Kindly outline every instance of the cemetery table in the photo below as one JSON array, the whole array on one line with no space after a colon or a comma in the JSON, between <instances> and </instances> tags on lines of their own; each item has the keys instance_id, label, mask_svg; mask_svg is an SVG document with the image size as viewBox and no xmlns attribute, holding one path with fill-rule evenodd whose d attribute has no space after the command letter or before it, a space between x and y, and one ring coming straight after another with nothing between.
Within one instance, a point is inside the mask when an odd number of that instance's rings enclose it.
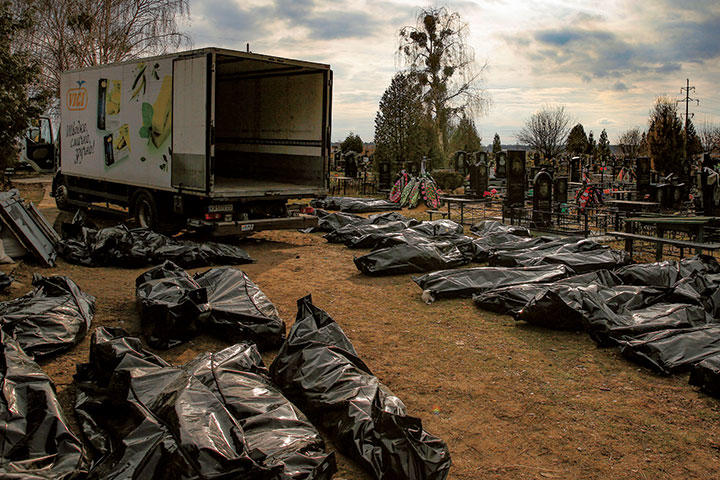
<instances>
[{"instance_id":1,"label":"cemetery table","mask_svg":"<svg viewBox=\"0 0 720 480\"><path fill-rule=\"evenodd\" d=\"M634 233L637 225L654 225L656 229L656 236L662 239L666 231L686 233L698 243L703 243L705 234L705 228L709 226L717 224L720 220L716 217L700 216L658 216L654 217L630 217L625 219L626 225L625 232ZM658 250L663 247L658 243ZM695 253L702 253L698 248Z\"/></svg>"},{"instance_id":2,"label":"cemetery table","mask_svg":"<svg viewBox=\"0 0 720 480\"><path fill-rule=\"evenodd\" d=\"M464 225L464 209L465 205L471 204L486 203L486 200L482 198L454 197L450 196L440 196L441 200L447 203L448 207L448 211L447 218L451 220L451 204L458 204L460 209L460 225Z\"/></svg>"}]
</instances>

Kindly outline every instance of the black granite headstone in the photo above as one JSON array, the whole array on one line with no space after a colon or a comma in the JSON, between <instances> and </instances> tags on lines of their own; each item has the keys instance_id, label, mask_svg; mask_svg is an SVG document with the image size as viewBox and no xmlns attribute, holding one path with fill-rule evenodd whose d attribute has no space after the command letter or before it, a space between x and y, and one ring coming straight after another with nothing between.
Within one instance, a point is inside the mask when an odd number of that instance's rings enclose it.
<instances>
[{"instance_id":1,"label":"black granite headstone","mask_svg":"<svg viewBox=\"0 0 720 480\"><path fill-rule=\"evenodd\" d=\"M507 153L507 193L505 202L507 206L518 207L522 207L524 204L526 185L526 173L525 152L520 150L509 150Z\"/></svg>"},{"instance_id":2,"label":"black granite headstone","mask_svg":"<svg viewBox=\"0 0 720 480\"><path fill-rule=\"evenodd\" d=\"M498 178L505 178L507 175L507 167L506 169L507 161L507 157L506 152L501 151L495 154L495 176Z\"/></svg>"},{"instance_id":3,"label":"black granite headstone","mask_svg":"<svg viewBox=\"0 0 720 480\"><path fill-rule=\"evenodd\" d=\"M650 192L650 159L647 157L638 157L636 165L636 173L637 179L636 190L640 195L644 195Z\"/></svg>"},{"instance_id":4,"label":"black granite headstone","mask_svg":"<svg viewBox=\"0 0 720 480\"><path fill-rule=\"evenodd\" d=\"M550 223L550 216L552 201L552 177L545 169L541 169L535 176L533 180L533 221L536 225L543 226L548 226Z\"/></svg>"},{"instance_id":5,"label":"black granite headstone","mask_svg":"<svg viewBox=\"0 0 720 480\"><path fill-rule=\"evenodd\" d=\"M568 199L568 178L563 176L564 177L556 177L553 182L553 199L555 204L563 203L567 203Z\"/></svg>"}]
</instances>

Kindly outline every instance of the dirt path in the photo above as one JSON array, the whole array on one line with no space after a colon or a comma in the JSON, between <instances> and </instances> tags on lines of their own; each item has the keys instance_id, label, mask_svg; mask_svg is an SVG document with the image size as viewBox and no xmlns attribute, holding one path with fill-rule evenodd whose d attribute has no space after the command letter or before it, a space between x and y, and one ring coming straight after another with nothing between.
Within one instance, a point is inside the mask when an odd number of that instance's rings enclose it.
<instances>
[{"instance_id":1,"label":"dirt path","mask_svg":"<svg viewBox=\"0 0 720 480\"><path fill-rule=\"evenodd\" d=\"M419 288L405 275L373 279L359 274L351 260L356 251L328 243L318 234L307 235L294 232L267 232L242 243L258 263L242 267L271 298L288 324L294 320L296 300L310 292L316 304L330 313L346 331L365 363L407 404L410 414L422 418L426 429L448 441L453 459L451 479L654 479L717 478L720 454L720 403L693 390L685 376L661 378L624 360L615 349L600 349L584 334L548 331L515 324L510 317L493 315L475 308L469 300L439 301L429 307L421 301ZM56 269L43 269L25 264L0 267L6 272L14 268L17 281L1 299L15 298L29 290L32 273L68 275L98 299L95 325L121 326L133 334L140 334L139 318L135 309L134 280L145 269L131 270L77 267L60 261ZM43 366L55 382L66 413L72 412L73 391L72 378L76 364L87 360L89 336L76 348ZM207 335L160 355L174 363L187 362L201 352L222 349L226 344ZM339 479L370 479L345 457L339 456ZM268 364L275 352L264 355Z\"/></svg>"}]
</instances>

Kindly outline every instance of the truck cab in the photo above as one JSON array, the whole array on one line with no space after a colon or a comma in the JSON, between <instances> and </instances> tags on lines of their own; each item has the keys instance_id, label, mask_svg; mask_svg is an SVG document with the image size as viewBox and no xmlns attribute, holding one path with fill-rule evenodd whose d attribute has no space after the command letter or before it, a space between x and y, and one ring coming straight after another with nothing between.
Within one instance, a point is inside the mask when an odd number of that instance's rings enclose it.
<instances>
[{"instance_id":1,"label":"truck cab","mask_svg":"<svg viewBox=\"0 0 720 480\"><path fill-rule=\"evenodd\" d=\"M53 172L55 165L56 150L55 146L51 120L47 117L40 117L31 121L31 124L26 131L22 142L21 155L19 161L19 167L25 167L26 166L37 172L44 173Z\"/></svg>"}]
</instances>

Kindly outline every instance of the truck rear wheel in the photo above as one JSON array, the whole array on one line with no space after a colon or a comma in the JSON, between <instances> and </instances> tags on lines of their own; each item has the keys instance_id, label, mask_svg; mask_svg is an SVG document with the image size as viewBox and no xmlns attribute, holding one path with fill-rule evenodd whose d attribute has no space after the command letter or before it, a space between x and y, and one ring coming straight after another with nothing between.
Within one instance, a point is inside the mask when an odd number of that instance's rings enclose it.
<instances>
[{"instance_id":1,"label":"truck rear wheel","mask_svg":"<svg viewBox=\"0 0 720 480\"><path fill-rule=\"evenodd\" d=\"M158 224L158 209L154 198L152 194L145 190L139 190L133 195L131 204L132 214L138 226L154 230L157 230Z\"/></svg>"},{"instance_id":2,"label":"truck rear wheel","mask_svg":"<svg viewBox=\"0 0 720 480\"><path fill-rule=\"evenodd\" d=\"M53 192L57 208L62 211L73 211L73 206L69 202L69 190L65 180L64 179L58 180L54 187L54 192Z\"/></svg>"}]
</instances>

